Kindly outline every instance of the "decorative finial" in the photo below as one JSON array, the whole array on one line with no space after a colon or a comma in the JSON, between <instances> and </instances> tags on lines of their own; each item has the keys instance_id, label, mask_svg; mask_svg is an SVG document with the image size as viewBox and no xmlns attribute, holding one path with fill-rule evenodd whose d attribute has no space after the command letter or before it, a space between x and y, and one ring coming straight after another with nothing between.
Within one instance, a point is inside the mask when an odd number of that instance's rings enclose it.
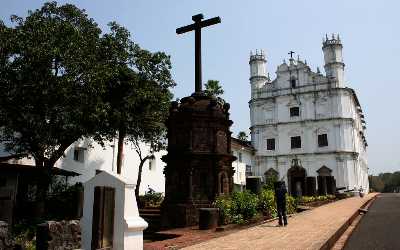
<instances>
[{"instance_id":1,"label":"decorative finial","mask_svg":"<svg viewBox=\"0 0 400 250\"><path fill-rule=\"evenodd\" d=\"M338 33L337 35L337 39L340 43L340 38Z\"/></svg>"},{"instance_id":2,"label":"decorative finial","mask_svg":"<svg viewBox=\"0 0 400 250\"><path fill-rule=\"evenodd\" d=\"M268 71L267 75L267 79L269 83L270 81L270 75Z\"/></svg>"},{"instance_id":3,"label":"decorative finial","mask_svg":"<svg viewBox=\"0 0 400 250\"><path fill-rule=\"evenodd\" d=\"M297 55L297 61L300 61L300 57L301 56Z\"/></svg>"},{"instance_id":4,"label":"decorative finial","mask_svg":"<svg viewBox=\"0 0 400 250\"><path fill-rule=\"evenodd\" d=\"M320 74L321 72L320 73L320 69L321 68L317 67L317 73Z\"/></svg>"},{"instance_id":5,"label":"decorative finial","mask_svg":"<svg viewBox=\"0 0 400 250\"><path fill-rule=\"evenodd\" d=\"M325 34L326 42L328 40L328 36L329 35Z\"/></svg>"},{"instance_id":6,"label":"decorative finial","mask_svg":"<svg viewBox=\"0 0 400 250\"><path fill-rule=\"evenodd\" d=\"M286 64L286 60L284 58L283 60L283 64Z\"/></svg>"},{"instance_id":7,"label":"decorative finial","mask_svg":"<svg viewBox=\"0 0 400 250\"><path fill-rule=\"evenodd\" d=\"M307 65L307 60L305 58L304 64Z\"/></svg>"},{"instance_id":8,"label":"decorative finial","mask_svg":"<svg viewBox=\"0 0 400 250\"><path fill-rule=\"evenodd\" d=\"M333 32L332 34L332 39L334 40L335 39L334 34Z\"/></svg>"}]
</instances>

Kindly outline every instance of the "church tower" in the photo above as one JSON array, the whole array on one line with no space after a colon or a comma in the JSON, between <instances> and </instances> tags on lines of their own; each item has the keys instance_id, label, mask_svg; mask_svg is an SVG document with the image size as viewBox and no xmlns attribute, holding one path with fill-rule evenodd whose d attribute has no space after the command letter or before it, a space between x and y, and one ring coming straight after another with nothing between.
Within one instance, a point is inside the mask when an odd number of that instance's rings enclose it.
<instances>
[{"instance_id":1,"label":"church tower","mask_svg":"<svg viewBox=\"0 0 400 250\"><path fill-rule=\"evenodd\" d=\"M257 51L257 49L255 54L254 55L251 51L250 54L250 58L249 62L250 68L250 81L252 92L252 96L255 90L260 88L264 85L267 80L266 66L266 62L265 55L263 51Z\"/></svg>"},{"instance_id":2,"label":"church tower","mask_svg":"<svg viewBox=\"0 0 400 250\"><path fill-rule=\"evenodd\" d=\"M336 81L335 87L344 87L344 68L345 64L343 63L342 52L343 47L339 35L335 36L333 33L330 40L327 35L323 41L323 45L322 49L324 54L324 60L325 64L324 66L327 77L335 77Z\"/></svg>"}]
</instances>

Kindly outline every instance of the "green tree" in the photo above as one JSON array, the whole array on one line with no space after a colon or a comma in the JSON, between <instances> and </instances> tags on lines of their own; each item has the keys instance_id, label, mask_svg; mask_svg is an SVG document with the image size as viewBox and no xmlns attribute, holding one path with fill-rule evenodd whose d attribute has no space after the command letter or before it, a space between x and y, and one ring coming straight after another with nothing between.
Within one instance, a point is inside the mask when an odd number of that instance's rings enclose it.
<instances>
[{"instance_id":1,"label":"green tree","mask_svg":"<svg viewBox=\"0 0 400 250\"><path fill-rule=\"evenodd\" d=\"M238 139L242 141L247 141L247 139L248 135L243 131L240 131L237 136L237 140Z\"/></svg>"},{"instance_id":2,"label":"green tree","mask_svg":"<svg viewBox=\"0 0 400 250\"><path fill-rule=\"evenodd\" d=\"M170 57L161 52L152 53L141 48L131 40L129 32L115 23L110 23L110 32L101 36L101 31L93 20L89 18L85 12L69 4L59 6L54 2L44 4L42 8L29 13L25 19L13 15L14 27L7 27L0 21L0 140L6 146L6 150L16 155L31 155L35 160L36 165L50 169L72 143L84 137L93 137L99 144L119 136L118 170L120 173L122 160L123 146L126 138L131 141L148 143L151 147L149 155L140 156L141 165L163 146L162 139L165 134L164 120L168 114L168 108L172 95L168 88L175 86L170 73L171 68Z\"/></svg>"},{"instance_id":3,"label":"green tree","mask_svg":"<svg viewBox=\"0 0 400 250\"><path fill-rule=\"evenodd\" d=\"M52 167L70 145L79 139L94 134L104 114L104 109L101 97L103 90L103 70L98 51L101 31L93 20L89 18L85 12L69 4L59 6L54 2L47 3L40 9L30 11L25 19L12 15L13 27L6 27L1 21L0 28L0 122L1 131L0 140L8 152L16 154L27 154L33 157L37 166Z\"/></svg>"},{"instance_id":4,"label":"green tree","mask_svg":"<svg viewBox=\"0 0 400 250\"><path fill-rule=\"evenodd\" d=\"M370 188L378 192L400 192L400 171L397 171L393 173L380 173L380 174L376 176L370 175L369 178Z\"/></svg>"},{"instance_id":5,"label":"green tree","mask_svg":"<svg viewBox=\"0 0 400 250\"><path fill-rule=\"evenodd\" d=\"M102 134L105 138L112 139L118 134L117 172L121 174L123 148L126 141L132 142L135 150L139 156L140 162L138 168L138 178L135 192L138 197L141 180L141 175L144 163L148 160L154 158L154 153L165 147L164 138L166 133L164 123L168 115L168 111L172 95L169 89L175 85L170 72L171 68L170 57L161 52L152 53L141 48L131 40L129 32L124 28L113 22L109 24L111 32L103 37L102 43L104 53L103 57L107 60L107 70L109 77L106 84L106 90L104 100L108 108L107 115L107 121L103 127ZM151 147L149 151L143 151L143 142Z\"/></svg>"},{"instance_id":6,"label":"green tree","mask_svg":"<svg viewBox=\"0 0 400 250\"><path fill-rule=\"evenodd\" d=\"M385 185L381 178L378 177L380 176L376 176L370 175L369 178L370 189L377 192L382 192L385 186Z\"/></svg>"},{"instance_id":7,"label":"green tree","mask_svg":"<svg viewBox=\"0 0 400 250\"><path fill-rule=\"evenodd\" d=\"M224 93L224 91L220 85L219 86L219 81L215 80L208 80L206 84L205 85L205 91L203 91L207 94L205 95L219 97Z\"/></svg>"}]
</instances>

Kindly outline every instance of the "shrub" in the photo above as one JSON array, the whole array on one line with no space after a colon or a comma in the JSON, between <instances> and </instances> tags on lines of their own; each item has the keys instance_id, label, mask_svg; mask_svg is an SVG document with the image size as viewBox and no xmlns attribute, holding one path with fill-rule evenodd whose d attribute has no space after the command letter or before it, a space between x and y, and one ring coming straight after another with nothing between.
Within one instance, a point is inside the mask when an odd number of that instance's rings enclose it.
<instances>
[{"instance_id":1,"label":"shrub","mask_svg":"<svg viewBox=\"0 0 400 250\"><path fill-rule=\"evenodd\" d=\"M22 247L22 249L29 250L35 250L36 248L36 242L35 238L36 228L37 224L41 223L44 221L37 219L36 220L28 221L24 221L14 225L12 229L12 232L14 243L18 246ZM18 249L17 247L14 249Z\"/></svg>"},{"instance_id":2,"label":"shrub","mask_svg":"<svg viewBox=\"0 0 400 250\"><path fill-rule=\"evenodd\" d=\"M81 202L80 198L83 191L83 187L81 183L76 183L75 185L67 186L63 186L65 187L60 186L56 188L53 187L51 191L48 195L46 199L46 213L45 218L49 220L77 219L80 216L78 208L78 204Z\"/></svg>"},{"instance_id":3,"label":"shrub","mask_svg":"<svg viewBox=\"0 0 400 250\"><path fill-rule=\"evenodd\" d=\"M219 208L220 223L225 224L232 223L241 224L247 222L261 212L268 214L271 218L275 218L277 215L277 210L276 205L275 194L273 190L264 188L258 196L247 191L241 192L235 192L230 196L218 196L214 204L215 207ZM297 209L297 204L296 199L289 195L286 195L286 203L287 213L290 214L295 213Z\"/></svg>"},{"instance_id":4,"label":"shrub","mask_svg":"<svg viewBox=\"0 0 400 250\"><path fill-rule=\"evenodd\" d=\"M267 177L265 181L265 184L263 185L263 189L272 190L274 190L274 183L279 180L278 179L276 176L269 176L271 177Z\"/></svg>"},{"instance_id":5,"label":"shrub","mask_svg":"<svg viewBox=\"0 0 400 250\"><path fill-rule=\"evenodd\" d=\"M242 223L254 217L257 213L258 203L258 199L257 195L251 193L247 190L246 190L242 192L234 192L232 195L232 199L231 212L232 218L235 223Z\"/></svg>"},{"instance_id":6,"label":"shrub","mask_svg":"<svg viewBox=\"0 0 400 250\"><path fill-rule=\"evenodd\" d=\"M237 224L241 224L246 222L250 219L254 217L258 212L258 199L257 195L255 195L246 190L247 191L241 192L235 192L230 196L221 196L217 198L214 205L220 210L220 222L224 224L230 223L232 222Z\"/></svg>"},{"instance_id":7,"label":"shrub","mask_svg":"<svg viewBox=\"0 0 400 250\"><path fill-rule=\"evenodd\" d=\"M292 196L288 195L286 195L286 202L287 214L291 214L296 213L297 209L297 203L296 199Z\"/></svg>"},{"instance_id":8,"label":"shrub","mask_svg":"<svg viewBox=\"0 0 400 250\"><path fill-rule=\"evenodd\" d=\"M310 203L315 201L319 201L332 200L336 199L336 196L334 195L325 195L321 196L302 196L299 200L299 202L304 203Z\"/></svg>"},{"instance_id":9,"label":"shrub","mask_svg":"<svg viewBox=\"0 0 400 250\"><path fill-rule=\"evenodd\" d=\"M269 189L263 189L259 196L259 208L264 214L268 214L271 218L273 218L277 216L277 210L276 205L275 194L273 190Z\"/></svg>"},{"instance_id":10,"label":"shrub","mask_svg":"<svg viewBox=\"0 0 400 250\"><path fill-rule=\"evenodd\" d=\"M163 193L159 192L149 191L150 192L146 192L145 195L139 196L139 202L138 202L140 207L159 207L161 204L164 198L164 197Z\"/></svg>"},{"instance_id":11,"label":"shrub","mask_svg":"<svg viewBox=\"0 0 400 250\"><path fill-rule=\"evenodd\" d=\"M327 195L328 199L332 200L336 199L336 196L334 195Z\"/></svg>"},{"instance_id":12,"label":"shrub","mask_svg":"<svg viewBox=\"0 0 400 250\"><path fill-rule=\"evenodd\" d=\"M223 224L226 224L231 223L231 215L230 217L232 201L230 197L228 196L219 196L218 198L217 196L215 203L214 202L215 207L219 208L219 222Z\"/></svg>"}]
</instances>

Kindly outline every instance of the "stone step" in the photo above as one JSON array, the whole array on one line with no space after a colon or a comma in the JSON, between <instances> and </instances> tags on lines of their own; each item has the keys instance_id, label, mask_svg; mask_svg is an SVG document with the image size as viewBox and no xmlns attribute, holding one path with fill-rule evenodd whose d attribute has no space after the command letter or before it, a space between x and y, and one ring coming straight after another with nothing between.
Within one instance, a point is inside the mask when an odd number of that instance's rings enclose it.
<instances>
[{"instance_id":1,"label":"stone step","mask_svg":"<svg viewBox=\"0 0 400 250\"><path fill-rule=\"evenodd\" d=\"M161 210L159 209L139 209L139 213L148 214L161 214Z\"/></svg>"},{"instance_id":2,"label":"stone step","mask_svg":"<svg viewBox=\"0 0 400 250\"><path fill-rule=\"evenodd\" d=\"M162 216L159 214L154 214L140 213L139 215L144 218L157 218Z\"/></svg>"}]
</instances>

